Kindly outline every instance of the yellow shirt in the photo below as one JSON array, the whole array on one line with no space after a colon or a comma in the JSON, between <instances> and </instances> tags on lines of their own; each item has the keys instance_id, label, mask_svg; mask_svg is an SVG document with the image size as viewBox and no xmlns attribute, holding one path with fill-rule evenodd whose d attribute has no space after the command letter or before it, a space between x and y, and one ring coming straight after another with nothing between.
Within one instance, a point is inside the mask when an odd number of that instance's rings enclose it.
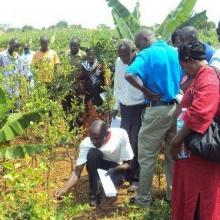
<instances>
[{"instance_id":1,"label":"yellow shirt","mask_svg":"<svg viewBox=\"0 0 220 220\"><path fill-rule=\"evenodd\" d=\"M50 82L52 81L54 74L54 69L55 65L60 63L60 61L57 54L54 50L50 49L47 52L37 51L33 57L32 61L33 62L31 63L37 67L37 76L39 81L42 82L46 82L44 83Z\"/></svg>"}]
</instances>

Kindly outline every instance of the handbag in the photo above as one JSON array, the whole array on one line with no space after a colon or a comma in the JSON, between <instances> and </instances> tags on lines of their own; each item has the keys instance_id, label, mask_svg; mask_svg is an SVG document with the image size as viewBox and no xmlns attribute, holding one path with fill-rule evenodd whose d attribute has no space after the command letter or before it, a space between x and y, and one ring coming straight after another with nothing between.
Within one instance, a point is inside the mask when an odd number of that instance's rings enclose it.
<instances>
[{"instance_id":1,"label":"handbag","mask_svg":"<svg viewBox=\"0 0 220 220\"><path fill-rule=\"evenodd\" d=\"M208 129L204 134L200 134L196 132L193 132L186 137L184 141L185 146L193 153L199 155L205 159L216 162L220 162L220 119L215 117L213 121ZM219 80L220 80L220 78L219 69L218 71L215 67L211 67L214 68L218 76Z\"/></svg>"},{"instance_id":2,"label":"handbag","mask_svg":"<svg viewBox=\"0 0 220 220\"><path fill-rule=\"evenodd\" d=\"M220 120L216 118L215 118L212 123L208 129L204 134L200 134L196 132L194 132L189 135L185 138L184 143L187 148L191 150L192 153L197 154L204 158L205 159L217 162L220 162Z\"/></svg>"}]
</instances>

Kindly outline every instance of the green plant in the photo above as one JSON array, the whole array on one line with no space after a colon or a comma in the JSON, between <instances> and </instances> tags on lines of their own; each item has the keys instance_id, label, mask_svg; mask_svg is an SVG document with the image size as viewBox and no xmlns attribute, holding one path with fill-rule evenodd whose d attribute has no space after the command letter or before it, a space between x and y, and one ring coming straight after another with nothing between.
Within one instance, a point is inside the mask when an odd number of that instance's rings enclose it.
<instances>
[{"instance_id":1,"label":"green plant","mask_svg":"<svg viewBox=\"0 0 220 220\"><path fill-rule=\"evenodd\" d=\"M21 220L25 219L30 220L41 219L43 220L56 219L52 216L55 216L54 211L52 210L45 209L46 203L47 202L46 198L47 196L45 192L40 192L36 191L36 187L44 182L44 173L47 169L44 163L39 164L38 168L29 167L25 169L20 169L22 168L20 163L5 162L3 165L5 169L6 173L3 177L7 184L8 190L2 192L1 196L0 211L0 219L4 219L9 220L11 219L16 220ZM29 163L30 159L26 157L26 162Z\"/></svg>"},{"instance_id":2,"label":"green plant","mask_svg":"<svg viewBox=\"0 0 220 220\"><path fill-rule=\"evenodd\" d=\"M108 6L112 8L112 16L118 32L120 37L122 38L126 38L133 39L134 35L134 33L138 31L139 28L140 30L140 20L139 22L140 15L140 11L139 9L140 5L138 1L136 5L136 6L133 12L134 13L130 13L128 9L122 4L117 0L105 0L108 2Z\"/></svg>"},{"instance_id":3,"label":"green plant","mask_svg":"<svg viewBox=\"0 0 220 220\"><path fill-rule=\"evenodd\" d=\"M164 21L155 30L157 35L166 40L168 40L172 32L178 27L185 25L191 24L197 26L205 20L207 21L206 11L193 15L193 9L196 3L196 0L181 0L177 8L169 13ZM108 2L108 6L112 8L112 16L118 32L121 38L128 38L133 39L135 34L141 27L140 20L139 22L140 16L140 5L138 0L136 6L132 13L122 4L117 0L105 0Z\"/></svg>"},{"instance_id":4,"label":"green plant","mask_svg":"<svg viewBox=\"0 0 220 220\"><path fill-rule=\"evenodd\" d=\"M172 32L180 25L187 20L192 16L192 11L196 3L196 0L181 0L181 1L175 10L170 12L162 23L157 30L157 34L161 36L162 38L167 40Z\"/></svg>"},{"instance_id":5,"label":"green plant","mask_svg":"<svg viewBox=\"0 0 220 220\"><path fill-rule=\"evenodd\" d=\"M144 220L170 220L171 218L171 211L170 206L166 201L162 200L155 200L153 203L152 207L147 210L144 216Z\"/></svg>"}]
</instances>

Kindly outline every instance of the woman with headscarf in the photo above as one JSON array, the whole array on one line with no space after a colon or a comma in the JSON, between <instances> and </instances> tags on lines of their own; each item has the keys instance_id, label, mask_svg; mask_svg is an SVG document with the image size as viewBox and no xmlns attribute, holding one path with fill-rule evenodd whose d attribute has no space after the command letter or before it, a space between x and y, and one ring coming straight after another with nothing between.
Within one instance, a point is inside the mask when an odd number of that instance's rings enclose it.
<instances>
[{"instance_id":1,"label":"woman with headscarf","mask_svg":"<svg viewBox=\"0 0 220 220\"><path fill-rule=\"evenodd\" d=\"M103 99L101 94L105 92L104 87L107 83L107 81L104 70L103 66L98 60L96 57L93 49L89 48L86 52L86 58L82 63L82 72L80 78L82 91L84 94L85 111L83 117L83 126L86 134L89 127L92 122L93 121L97 119L101 119L105 121L106 122L108 122L108 119L107 114L103 113L105 112L100 112L97 108L101 106L103 103Z\"/></svg>"},{"instance_id":2,"label":"woman with headscarf","mask_svg":"<svg viewBox=\"0 0 220 220\"><path fill-rule=\"evenodd\" d=\"M212 67L208 66L205 60L205 45L197 41L192 43L188 43L179 48L179 57L180 63L185 72L193 78L193 81L187 89L179 107L179 113L182 108L188 108L183 116L184 124L181 130L178 131L171 144L172 146L172 154L175 160L174 165L173 187L172 196L172 220L193 220L197 219L206 220L220 220L220 163L215 162L203 159L201 156L193 154L187 159L178 160L177 156L181 148L181 145L186 137L193 131L202 134L206 132L215 117L220 118L220 97L219 80L216 72Z\"/></svg>"}]
</instances>

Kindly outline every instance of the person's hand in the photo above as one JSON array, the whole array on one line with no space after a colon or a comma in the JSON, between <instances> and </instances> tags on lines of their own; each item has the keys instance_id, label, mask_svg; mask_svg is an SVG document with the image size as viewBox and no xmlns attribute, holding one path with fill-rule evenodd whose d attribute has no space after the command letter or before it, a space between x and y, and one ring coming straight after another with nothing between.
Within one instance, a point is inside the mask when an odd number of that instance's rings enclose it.
<instances>
[{"instance_id":1,"label":"person's hand","mask_svg":"<svg viewBox=\"0 0 220 220\"><path fill-rule=\"evenodd\" d=\"M145 88L143 92L144 94L149 100L154 101L159 101L161 97L159 94L156 94L152 92L148 89Z\"/></svg>"},{"instance_id":2,"label":"person's hand","mask_svg":"<svg viewBox=\"0 0 220 220\"><path fill-rule=\"evenodd\" d=\"M113 118L115 118L118 113L118 110L114 109L110 112L110 117Z\"/></svg>"},{"instance_id":3,"label":"person's hand","mask_svg":"<svg viewBox=\"0 0 220 220\"><path fill-rule=\"evenodd\" d=\"M173 159L173 160L177 160L178 158L178 154L180 150L180 143L178 143L174 140L176 139L173 139L170 144L171 146L170 147L170 151L172 152L170 152Z\"/></svg>"},{"instance_id":4,"label":"person's hand","mask_svg":"<svg viewBox=\"0 0 220 220\"><path fill-rule=\"evenodd\" d=\"M55 197L57 200L61 200L66 193L67 191L63 188L59 189L55 192Z\"/></svg>"},{"instance_id":5,"label":"person's hand","mask_svg":"<svg viewBox=\"0 0 220 220\"><path fill-rule=\"evenodd\" d=\"M106 176L108 175L111 176L114 174L115 170L115 168L111 168L107 171Z\"/></svg>"}]
</instances>

